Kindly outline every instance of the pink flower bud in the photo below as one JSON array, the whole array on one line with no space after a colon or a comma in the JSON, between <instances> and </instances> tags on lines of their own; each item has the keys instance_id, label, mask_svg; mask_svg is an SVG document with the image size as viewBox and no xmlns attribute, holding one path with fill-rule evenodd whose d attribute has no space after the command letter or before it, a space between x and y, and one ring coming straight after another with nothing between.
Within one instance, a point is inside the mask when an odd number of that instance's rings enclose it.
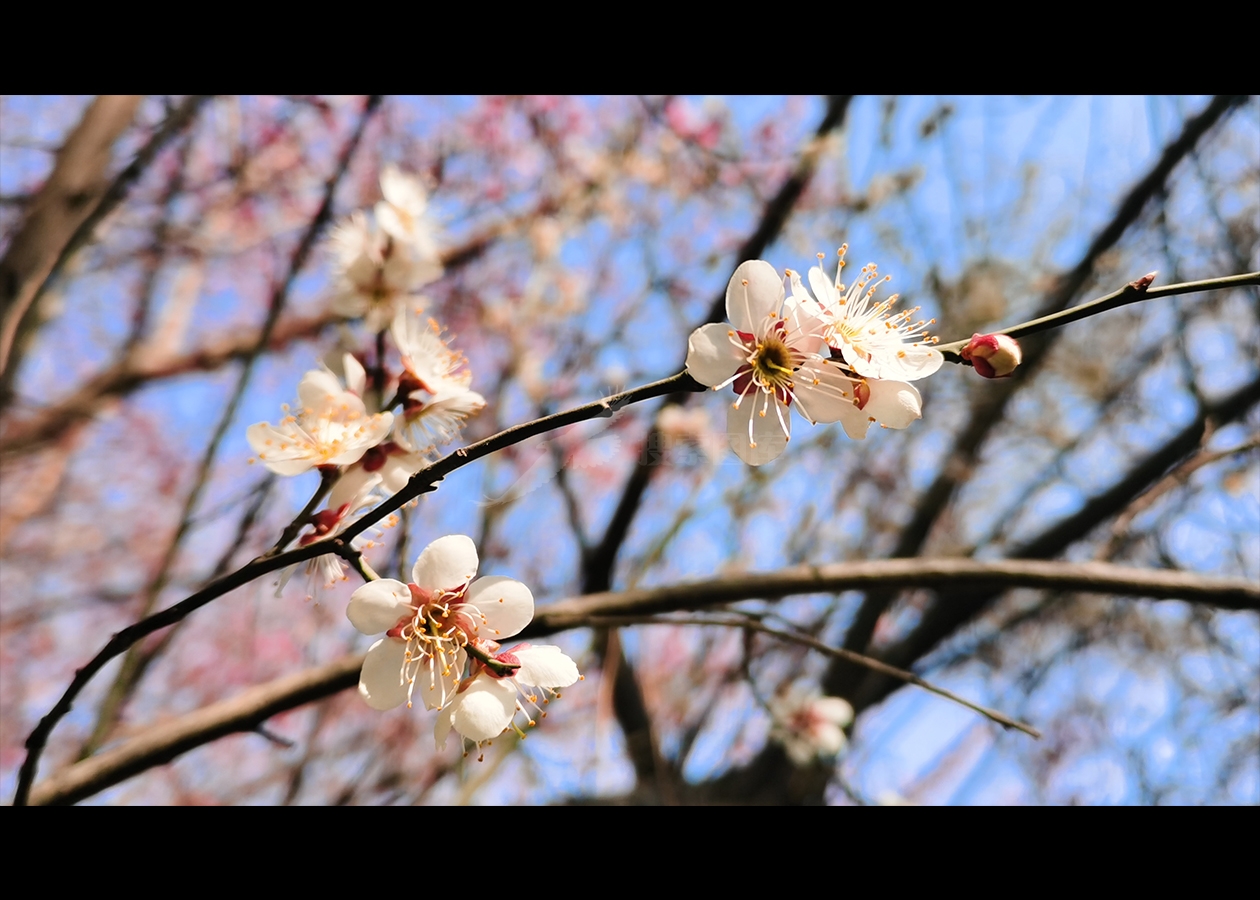
<instances>
[{"instance_id":1,"label":"pink flower bud","mask_svg":"<svg viewBox=\"0 0 1260 900\"><path fill-rule=\"evenodd\" d=\"M1000 378L1009 377L1020 364L1022 360L1022 353L1018 343L1006 334L980 334L976 333L960 353L963 359L970 361L977 372L985 378Z\"/></svg>"}]
</instances>

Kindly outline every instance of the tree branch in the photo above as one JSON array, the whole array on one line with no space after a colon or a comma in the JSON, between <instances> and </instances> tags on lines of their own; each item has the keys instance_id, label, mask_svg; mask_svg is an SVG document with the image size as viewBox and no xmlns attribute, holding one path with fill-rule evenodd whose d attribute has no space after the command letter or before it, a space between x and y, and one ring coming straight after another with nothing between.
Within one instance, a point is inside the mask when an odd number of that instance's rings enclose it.
<instances>
[{"instance_id":1,"label":"tree branch","mask_svg":"<svg viewBox=\"0 0 1260 900\"><path fill-rule=\"evenodd\" d=\"M589 624L597 626L658 625L706 625L739 628L760 633L813 649L825 655L844 660L909 684L917 686L961 705L982 715L1005 728L1018 730L1038 739L1042 734L1031 725L1011 718L996 710L977 704L947 690L932 684L910 672L890 666L878 660L851 651L833 647L811 636L792 631L774 628L748 617L728 618L700 615L693 615L682 618L668 618L649 616L608 616L592 617Z\"/></svg>"},{"instance_id":2,"label":"tree branch","mask_svg":"<svg viewBox=\"0 0 1260 900\"><path fill-rule=\"evenodd\" d=\"M94 101L60 151L52 174L28 209L25 219L0 263L0 308L4 308L0 335L0 409L6 406L12 394L24 338L32 330L38 300L48 283L72 253L85 243L101 220L114 209L164 145L187 126L207 96L190 96L166 119L128 166L106 186L103 182L113 144L131 122L142 98L138 96L100 96Z\"/></svg>"},{"instance_id":3,"label":"tree branch","mask_svg":"<svg viewBox=\"0 0 1260 900\"><path fill-rule=\"evenodd\" d=\"M960 587L979 592L1020 587L1119 594L1208 604L1219 608L1260 611L1260 587L1244 579L1218 579L1179 571L1147 570L1101 563L1074 563L1018 560L983 562L967 559L899 559L793 568L774 573L752 573L661 588L596 594L561 601L540 609L520 638L532 639L587 625L599 616L641 616L700 609L748 599L776 599L793 595L878 587L947 589ZM65 769L14 801L41 804L74 802L226 734L251 730L266 718L356 686L363 656L353 653L327 665L280 679L144 732L122 746ZM238 582L242 584L261 573L253 573Z\"/></svg>"}]
</instances>

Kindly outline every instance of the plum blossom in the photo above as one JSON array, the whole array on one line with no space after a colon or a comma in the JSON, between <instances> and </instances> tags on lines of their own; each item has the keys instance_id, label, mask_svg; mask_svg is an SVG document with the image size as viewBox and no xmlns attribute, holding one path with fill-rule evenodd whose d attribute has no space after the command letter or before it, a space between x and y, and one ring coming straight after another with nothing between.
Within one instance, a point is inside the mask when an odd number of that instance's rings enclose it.
<instances>
[{"instance_id":1,"label":"plum blossom","mask_svg":"<svg viewBox=\"0 0 1260 900\"><path fill-rule=\"evenodd\" d=\"M276 474L287 476L301 474L315 467L348 465L357 461L388 434L394 419L392 412L383 412L369 415L362 400L354 391L343 388L340 381L327 369L307 371L298 386L300 408L295 414L286 406L287 415L278 426L259 422L247 428L247 438L258 459Z\"/></svg>"},{"instance_id":2,"label":"plum blossom","mask_svg":"<svg viewBox=\"0 0 1260 900\"><path fill-rule=\"evenodd\" d=\"M369 582L353 592L346 615L361 634L385 634L367 652L361 674L359 692L372 709L387 710L411 701L417 689L427 708L441 709L454 698L465 666L468 646L514 635L527 625L533 616L533 597L528 587L510 578L495 576L473 579L478 567L478 554L470 537L452 534L430 543L416 560L409 585L389 578Z\"/></svg>"},{"instance_id":3,"label":"plum blossom","mask_svg":"<svg viewBox=\"0 0 1260 900\"><path fill-rule=\"evenodd\" d=\"M920 308L892 312L900 295L894 294L884 300L876 301L875 296L880 285L891 280L891 276L879 277L875 262L863 267L858 277L847 289L842 279L846 244L840 248L836 279L832 283L820 266L813 267L808 274L814 297L805 291L798 276L792 276L793 294L805 307L826 322L824 338L855 374L868 378L914 381L935 373L943 363L943 355L932 346L936 341L923 328L936 320L911 321ZM826 257L819 253L820 263Z\"/></svg>"},{"instance_id":4,"label":"plum blossom","mask_svg":"<svg viewBox=\"0 0 1260 900\"><path fill-rule=\"evenodd\" d=\"M420 302L417 291L442 275L442 265L432 230L423 217L428 200L419 182L392 166L387 166L380 177L384 199L375 206L375 228L361 211L356 211L332 231L331 241L335 262L335 291L332 302L333 311L349 317L363 317L368 330L378 332L387 328L400 304Z\"/></svg>"},{"instance_id":5,"label":"plum blossom","mask_svg":"<svg viewBox=\"0 0 1260 900\"><path fill-rule=\"evenodd\" d=\"M440 328L433 319L422 319L415 309L399 308L392 322L390 332L401 354L404 371L400 378L398 391L403 407L395 433L397 443L414 450L425 450L457 439L466 420L486 406L482 395L470 389L471 377L462 354L452 349L442 340Z\"/></svg>"},{"instance_id":6,"label":"plum blossom","mask_svg":"<svg viewBox=\"0 0 1260 900\"><path fill-rule=\"evenodd\" d=\"M817 691L796 687L771 701L770 710L773 722L770 735L771 739L782 744L790 759L799 766L805 766L817 759L835 757L847 744L843 728L853 721L853 710L850 704L841 698L821 696Z\"/></svg>"},{"instance_id":7,"label":"plum blossom","mask_svg":"<svg viewBox=\"0 0 1260 900\"><path fill-rule=\"evenodd\" d=\"M518 710L526 713L529 725L536 725L536 720L522 700L538 710L539 695L535 688L542 692L542 703L548 703L551 697L560 697L557 689L570 686L581 678L575 663L556 646L520 644L506 651L496 653L492 659L496 668L474 658L470 676L459 685L455 698L441 713L435 727L435 740L439 750L444 749L451 729L477 744L494 739L510 727ZM497 649L497 643L490 643L490 649Z\"/></svg>"},{"instance_id":8,"label":"plum blossom","mask_svg":"<svg viewBox=\"0 0 1260 900\"><path fill-rule=\"evenodd\" d=\"M819 355L827 323L800 303L786 298L783 281L768 262L756 260L742 263L731 278L726 293L726 311L731 325L709 324L695 330L689 338L686 368L691 377L715 390L731 385L738 398L727 411L727 436L735 453L750 465L762 465L782 453L790 437L789 406L794 406L811 423L838 421L853 411L855 380L844 373L836 363Z\"/></svg>"}]
</instances>

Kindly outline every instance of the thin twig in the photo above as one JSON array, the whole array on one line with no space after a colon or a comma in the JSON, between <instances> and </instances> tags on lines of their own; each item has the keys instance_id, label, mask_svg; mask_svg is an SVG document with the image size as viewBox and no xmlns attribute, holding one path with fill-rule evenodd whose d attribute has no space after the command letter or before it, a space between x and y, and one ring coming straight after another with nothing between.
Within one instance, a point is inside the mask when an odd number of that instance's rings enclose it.
<instances>
[{"instance_id":1,"label":"thin twig","mask_svg":"<svg viewBox=\"0 0 1260 900\"><path fill-rule=\"evenodd\" d=\"M1260 272L1248 273L1152 288L1142 287L1140 279L1104 296L1069 309L1006 328L993 329L992 333L999 333L1018 338L1061 326L1123 306L1149 299L1235 287L1260 285ZM937 346L948 362L970 365L958 352L969 342L969 338Z\"/></svg>"},{"instance_id":2,"label":"thin twig","mask_svg":"<svg viewBox=\"0 0 1260 900\"><path fill-rule=\"evenodd\" d=\"M1013 728L1038 739L1042 734L1031 725L1015 720L996 710L974 703L935 685L910 672L893 667L853 651L833 647L810 636L771 627L745 616L734 619L716 616L691 615L684 617L665 618L658 616L627 616L595 617L590 620L589 625L615 627L634 625L713 625L755 631L808 647L826 655L844 660L919 687L964 706L1007 728Z\"/></svg>"}]
</instances>

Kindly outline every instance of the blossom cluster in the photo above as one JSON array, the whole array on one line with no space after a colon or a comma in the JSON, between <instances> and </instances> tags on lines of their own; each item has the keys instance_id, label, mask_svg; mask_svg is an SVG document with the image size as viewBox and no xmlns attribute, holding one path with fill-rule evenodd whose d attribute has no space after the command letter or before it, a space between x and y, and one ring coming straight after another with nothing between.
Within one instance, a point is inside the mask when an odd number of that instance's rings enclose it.
<instances>
[{"instance_id":1,"label":"blossom cluster","mask_svg":"<svg viewBox=\"0 0 1260 900\"><path fill-rule=\"evenodd\" d=\"M521 644L503 651L500 641L518 633L533 619L533 597L528 586L500 575L473 579L480 564L474 542L465 535L449 535L427 545L414 564L410 584L386 578L368 582L353 592L346 615L357 630L367 635L384 634L369 648L361 673L359 692L371 708L385 710L412 703L417 694L427 708L440 711L434 734L439 749L443 749L452 730L478 745L499 736L513 725L517 711L524 712L530 726L537 723L530 709L545 715L538 706L581 678L573 661L556 647Z\"/></svg>"},{"instance_id":2,"label":"blossom cluster","mask_svg":"<svg viewBox=\"0 0 1260 900\"><path fill-rule=\"evenodd\" d=\"M726 307L729 324L709 324L695 330L689 338L686 370L695 380L716 390L730 385L737 397L727 411L728 441L738 456L749 465L762 465L781 454L790 438L791 406L812 424L840 422L851 439L864 439L871 424L900 429L921 417L922 397L911 382L935 373L944 361L925 328L936 320L914 320L918 307L894 312L898 294L877 301L877 290L891 276L879 277L875 263L863 267L857 279L846 287L842 279L846 246L841 248L836 279L830 280L819 265L808 272L810 291L797 273L786 269L786 279L762 259L745 262L738 267L727 286Z\"/></svg>"},{"instance_id":3,"label":"blossom cluster","mask_svg":"<svg viewBox=\"0 0 1260 900\"><path fill-rule=\"evenodd\" d=\"M473 390L464 357L448 345L437 322L423 316L427 300L417 292L443 273L436 242L424 216L428 200L421 184L390 166L381 175L382 200L374 206L372 221L360 210L335 227L331 241L335 263L334 313L361 320L375 338L370 370L350 352L301 377L297 403L278 424L263 422L248 427L247 438L259 461L276 474L293 477L317 468L330 486L326 506L300 523L311 530L297 538L300 546L336 536L362 511L401 489L414 474L432 463L437 447L457 439L466 420L485 406L484 398ZM366 653L359 690L368 705L380 711L411 703L417 691L427 708L440 710L435 736L441 749L452 729L479 746L513 726L516 712L535 711L581 677L574 663L556 647L522 644L503 650L499 640L517 634L533 617L533 596L525 584L503 577L474 578L478 565L477 551L468 536L454 535L435 540L418 556L409 584L390 579L373 579L353 593L346 615L362 634L384 634ZM334 553L313 560L313 570L329 582L344 577L344 566ZM396 354L385 358L388 337Z\"/></svg>"},{"instance_id":4,"label":"blossom cluster","mask_svg":"<svg viewBox=\"0 0 1260 900\"><path fill-rule=\"evenodd\" d=\"M373 223L359 210L335 228L331 240L335 266L332 311L348 317L361 317L368 331L376 335L371 377L360 358L348 352L303 376L298 386L298 406L289 409L279 424L260 422L249 427L246 436L259 461L276 474L292 477L317 468L332 483L325 508L308 518L311 531L298 538L302 545L337 535L359 513L402 488L413 475L432 462L438 446L457 439L466 420L484 407L484 397L471 389L471 377L462 355L448 346L436 321L423 315L427 300L416 292L443 273L436 241L424 215L428 199L421 184L391 165L381 175L382 200L374 206ZM312 564L329 582L345 575L338 557L326 554ZM385 358L386 337L391 338L398 362Z\"/></svg>"}]
</instances>

